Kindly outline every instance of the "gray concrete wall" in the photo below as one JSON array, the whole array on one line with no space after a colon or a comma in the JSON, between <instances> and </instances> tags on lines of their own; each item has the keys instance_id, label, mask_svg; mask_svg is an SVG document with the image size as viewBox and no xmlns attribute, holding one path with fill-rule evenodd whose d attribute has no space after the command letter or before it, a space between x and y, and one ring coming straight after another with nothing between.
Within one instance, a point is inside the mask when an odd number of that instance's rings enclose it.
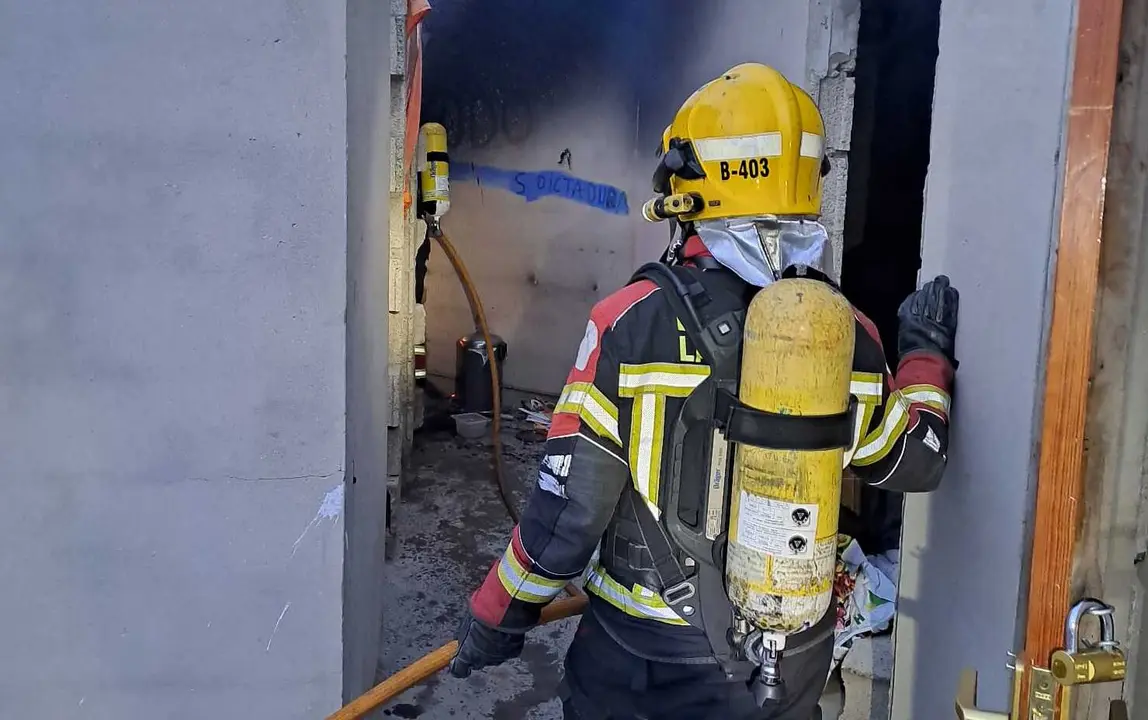
<instances>
[{"instance_id":1,"label":"gray concrete wall","mask_svg":"<svg viewBox=\"0 0 1148 720\"><path fill-rule=\"evenodd\" d=\"M391 50L396 25L393 4L374 0L347 0L347 137L347 282L346 291L347 357L346 409L347 431L347 510L343 632L344 646L343 698L348 701L373 685L379 654L386 522L387 466L387 430L389 418L388 340L389 308L388 265L391 254L389 196L394 171L391 110L393 56Z\"/></svg>"},{"instance_id":2,"label":"gray concrete wall","mask_svg":"<svg viewBox=\"0 0 1148 720\"><path fill-rule=\"evenodd\" d=\"M340 1L248 0L60 0L46 4L2 0L0 10L0 300L0 579L0 716L59 718L315 718L337 706L341 688L344 420L345 195L344 2Z\"/></svg>"},{"instance_id":3,"label":"gray concrete wall","mask_svg":"<svg viewBox=\"0 0 1148 720\"><path fill-rule=\"evenodd\" d=\"M944 271L962 291L961 324L957 340L958 372L948 473L941 488L933 494L906 498L892 718L899 720L950 717L960 668L973 667L981 672L982 706L1005 711L1010 678L1005 653L1015 648L1018 606L1024 593L1026 534L1041 395L1041 369L1058 190L1061 177L1059 160L1073 22L1072 4L1025 0L1004 4L991 0L972 0L962 3L943 3L929 171L925 206L922 278Z\"/></svg>"},{"instance_id":4,"label":"gray concrete wall","mask_svg":"<svg viewBox=\"0 0 1148 720\"><path fill-rule=\"evenodd\" d=\"M748 61L769 62L817 97L823 93L834 163L827 200L828 223L839 234L843 222L846 162L852 114L852 80L846 72L856 40L858 0L729 0L713 11L683 0L664 3L594 0L577 4L442 0L428 16L424 120L439 120L448 127L452 158L452 208L443 221L480 291L492 329L510 343L504 378L509 387L556 394L563 383L591 306L623 284L640 264L657 259L667 242L667 226L641 221L640 207L652 194L650 182L663 129L689 93L735 64ZM436 247L432 255L427 302L428 360L432 374L453 377L455 340L472 330L471 314L449 264ZM516 174L557 171L625 193L628 212L612 212L554 196L529 201L516 193ZM480 174L476 183L470 163L511 172Z\"/></svg>"}]
</instances>

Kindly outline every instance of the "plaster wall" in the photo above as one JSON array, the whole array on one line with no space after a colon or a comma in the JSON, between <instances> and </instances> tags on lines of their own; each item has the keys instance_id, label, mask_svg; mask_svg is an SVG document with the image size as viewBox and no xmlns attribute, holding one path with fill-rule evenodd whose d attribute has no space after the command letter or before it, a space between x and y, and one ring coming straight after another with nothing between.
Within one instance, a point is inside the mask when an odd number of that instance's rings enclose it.
<instances>
[{"instance_id":1,"label":"plaster wall","mask_svg":"<svg viewBox=\"0 0 1148 720\"><path fill-rule=\"evenodd\" d=\"M0 716L89 718L318 717L339 704L342 681L343 479L345 444L346 171L344 2L70 0L42 3L0 1L0 168L0 508L0 578Z\"/></svg>"}]
</instances>

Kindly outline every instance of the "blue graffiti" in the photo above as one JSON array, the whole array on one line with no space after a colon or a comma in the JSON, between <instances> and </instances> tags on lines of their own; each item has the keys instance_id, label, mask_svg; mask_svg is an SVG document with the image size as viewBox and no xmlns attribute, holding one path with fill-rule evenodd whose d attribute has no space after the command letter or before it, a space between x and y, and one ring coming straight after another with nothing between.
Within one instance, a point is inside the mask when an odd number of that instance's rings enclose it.
<instances>
[{"instance_id":1,"label":"blue graffiti","mask_svg":"<svg viewBox=\"0 0 1148 720\"><path fill-rule=\"evenodd\" d=\"M523 198L530 203L545 197L558 197L616 215L629 215L628 199L625 192L615 187L574 177L561 171L531 171L509 170L496 167L454 162L450 169L452 179L458 182L472 182L505 190Z\"/></svg>"}]
</instances>

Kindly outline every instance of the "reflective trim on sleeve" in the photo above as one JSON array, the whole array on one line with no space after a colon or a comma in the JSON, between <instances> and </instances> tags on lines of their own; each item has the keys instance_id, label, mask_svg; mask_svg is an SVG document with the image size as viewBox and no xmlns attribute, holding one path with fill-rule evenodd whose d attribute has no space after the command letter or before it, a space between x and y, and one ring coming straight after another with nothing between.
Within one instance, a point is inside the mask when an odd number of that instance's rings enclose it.
<instances>
[{"instance_id":1,"label":"reflective trim on sleeve","mask_svg":"<svg viewBox=\"0 0 1148 720\"><path fill-rule=\"evenodd\" d=\"M878 373L874 373L854 371L851 376L850 393L862 401L872 400L879 404L883 396L884 386L884 377Z\"/></svg>"},{"instance_id":2,"label":"reflective trim on sleeve","mask_svg":"<svg viewBox=\"0 0 1148 720\"><path fill-rule=\"evenodd\" d=\"M537 604L547 603L561 592L567 581L552 579L528 572L518 558L514 550L514 540L511 541L499 563L497 573L503 587L511 598Z\"/></svg>"},{"instance_id":3,"label":"reflective trim on sleeve","mask_svg":"<svg viewBox=\"0 0 1148 720\"><path fill-rule=\"evenodd\" d=\"M886 404L885 413L880 425L865 437L863 442L854 455L852 464L859 466L871 465L886 457L906 428L909 418L908 404L899 389L890 395Z\"/></svg>"},{"instance_id":4,"label":"reflective trim on sleeve","mask_svg":"<svg viewBox=\"0 0 1148 720\"><path fill-rule=\"evenodd\" d=\"M616 405L607 398L596 386L588 382L571 382L564 387L553 412L575 414L599 435L621 446L618 425L618 411Z\"/></svg>"},{"instance_id":5,"label":"reflective trim on sleeve","mask_svg":"<svg viewBox=\"0 0 1148 720\"><path fill-rule=\"evenodd\" d=\"M710 368L705 365L660 362L639 364L621 364L619 376L619 397L633 397L642 392L655 392L674 397L686 397L710 375Z\"/></svg>"},{"instance_id":6,"label":"reflective trim on sleeve","mask_svg":"<svg viewBox=\"0 0 1148 720\"><path fill-rule=\"evenodd\" d=\"M926 384L917 384L907 386L901 390L904 397L911 403L921 403L933 408L947 415L950 409L951 401L949 394L932 385Z\"/></svg>"},{"instance_id":7,"label":"reflective trim on sleeve","mask_svg":"<svg viewBox=\"0 0 1148 720\"><path fill-rule=\"evenodd\" d=\"M593 563L587 568L584 589L631 616L660 622L672 625L689 625L686 621L679 617L656 593L639 585L635 585L629 590L608 575L598 563Z\"/></svg>"},{"instance_id":8,"label":"reflective trim on sleeve","mask_svg":"<svg viewBox=\"0 0 1148 720\"><path fill-rule=\"evenodd\" d=\"M853 462L855 455L861 446L863 436L871 421L876 408L879 404L879 397L875 399L860 399L854 419L853 436L851 445L844 454L843 461L843 468L848 466Z\"/></svg>"}]
</instances>

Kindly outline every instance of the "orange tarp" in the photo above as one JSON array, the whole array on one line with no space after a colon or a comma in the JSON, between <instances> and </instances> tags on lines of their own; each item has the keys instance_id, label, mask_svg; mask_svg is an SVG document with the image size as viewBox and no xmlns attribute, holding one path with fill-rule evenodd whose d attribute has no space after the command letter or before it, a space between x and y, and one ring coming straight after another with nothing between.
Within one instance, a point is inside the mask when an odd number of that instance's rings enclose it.
<instances>
[{"instance_id":1,"label":"orange tarp","mask_svg":"<svg viewBox=\"0 0 1148 720\"><path fill-rule=\"evenodd\" d=\"M419 25L431 8L428 0L408 0L406 26L407 58L406 121L403 166L404 172L404 183L410 176L413 158L417 143L421 113L422 72L421 39ZM404 184L404 211L410 208L412 200L408 184Z\"/></svg>"}]
</instances>

